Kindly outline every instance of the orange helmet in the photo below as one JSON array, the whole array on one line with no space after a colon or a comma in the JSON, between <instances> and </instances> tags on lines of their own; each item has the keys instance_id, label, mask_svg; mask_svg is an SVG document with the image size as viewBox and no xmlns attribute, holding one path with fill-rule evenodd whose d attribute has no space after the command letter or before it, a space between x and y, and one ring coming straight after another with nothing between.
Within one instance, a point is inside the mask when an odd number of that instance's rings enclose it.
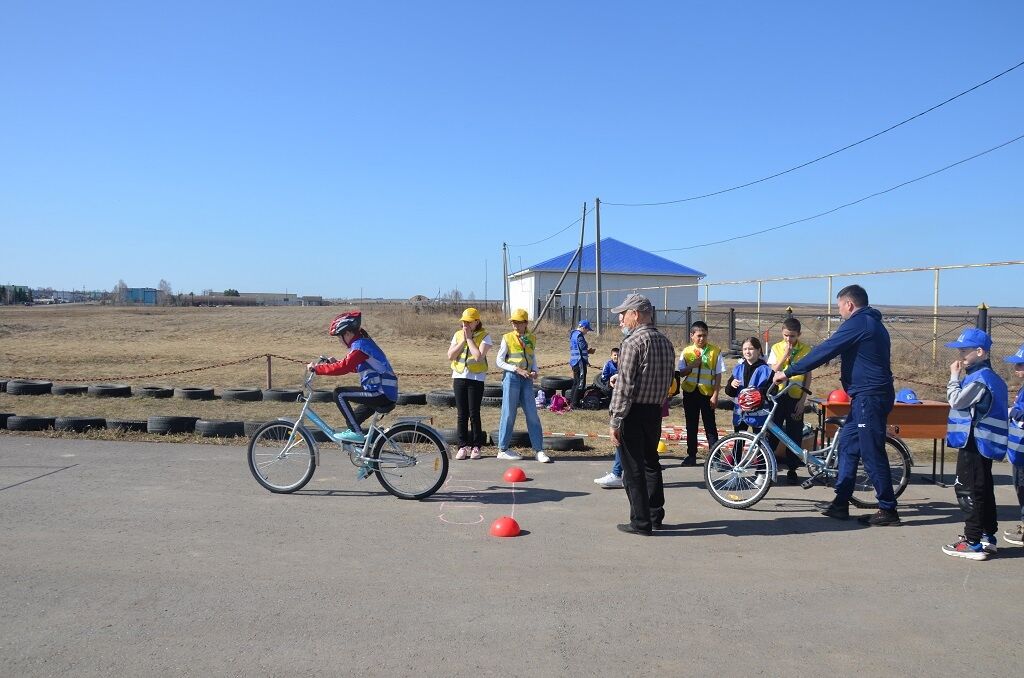
<instances>
[{"instance_id":1,"label":"orange helmet","mask_svg":"<svg viewBox=\"0 0 1024 678\"><path fill-rule=\"evenodd\" d=\"M759 390L755 388L745 388L739 392L736 398L736 402L739 406L741 411L748 412L756 410L761 406L763 401L762 396Z\"/></svg>"},{"instance_id":2,"label":"orange helmet","mask_svg":"<svg viewBox=\"0 0 1024 678\"><path fill-rule=\"evenodd\" d=\"M827 404L850 404L851 402L850 396L842 389L837 389L830 392L826 399Z\"/></svg>"}]
</instances>

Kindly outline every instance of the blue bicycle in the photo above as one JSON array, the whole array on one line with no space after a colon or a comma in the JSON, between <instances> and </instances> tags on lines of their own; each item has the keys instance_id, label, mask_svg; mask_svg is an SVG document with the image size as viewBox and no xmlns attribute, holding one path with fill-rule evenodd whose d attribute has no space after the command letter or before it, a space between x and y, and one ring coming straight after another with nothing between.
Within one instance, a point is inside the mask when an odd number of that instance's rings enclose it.
<instances>
[{"instance_id":1,"label":"blue bicycle","mask_svg":"<svg viewBox=\"0 0 1024 678\"><path fill-rule=\"evenodd\" d=\"M392 410L393 406L377 409L371 420L363 443L356 443L343 439L341 432L332 428L310 408L314 372L308 372L298 401L304 404L297 420L281 419L266 423L254 432L248 444L248 462L251 473L258 483L271 492L292 493L304 487L312 477L320 461L319 447L313 434L303 423L307 419L332 442L337 443L357 468L357 477L361 480L374 474L385 490L400 499L421 499L431 496L441 487L447 478L449 463L446 443L435 429L420 421L400 421L386 428L377 425L381 418Z\"/></svg>"},{"instance_id":2,"label":"blue bicycle","mask_svg":"<svg viewBox=\"0 0 1024 678\"><path fill-rule=\"evenodd\" d=\"M766 425L757 433L739 432L724 436L711 448L704 466L704 477L707 489L720 504L729 508L746 509L760 501L777 481L777 462L775 452L770 449L767 437L771 432L805 464L810 477L800 485L806 490L816 485L833 486L838 474L839 440L838 429L845 422L845 418L831 416L813 430L816 440L824 440L824 428L835 425L836 433L824 447L809 451L793 440L769 417ZM912 463L912 457L905 443L896 436L886 435L884 446L890 469L895 496L899 497L908 485ZM877 508L874 487L860 460L858 464L851 503L860 508ZM777 395L782 390L773 385L766 396L772 402L771 415L779 406Z\"/></svg>"}]
</instances>

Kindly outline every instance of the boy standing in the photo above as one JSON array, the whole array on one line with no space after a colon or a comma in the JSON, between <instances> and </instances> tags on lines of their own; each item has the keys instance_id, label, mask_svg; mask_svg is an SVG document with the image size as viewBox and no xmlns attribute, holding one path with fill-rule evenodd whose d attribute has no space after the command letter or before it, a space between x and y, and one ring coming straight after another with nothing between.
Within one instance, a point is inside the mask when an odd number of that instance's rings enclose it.
<instances>
[{"instance_id":1,"label":"boy standing","mask_svg":"<svg viewBox=\"0 0 1024 678\"><path fill-rule=\"evenodd\" d=\"M943 546L943 552L947 555L975 560L985 560L997 551L995 535L997 524L992 468L992 460L1001 460L1006 456L1008 433L1007 406L1008 394L1007 385L991 368L990 353L992 342L988 334L980 329L972 328L964 331L956 340L945 345L959 350L959 358L951 364L947 393L950 406L946 440L947 446L959 449L956 472L959 480L970 492L974 506L965 521L964 533L956 542Z\"/></svg>"},{"instance_id":2,"label":"boy standing","mask_svg":"<svg viewBox=\"0 0 1024 678\"><path fill-rule=\"evenodd\" d=\"M1008 543L1016 545L1024 545L1024 386L1022 386L1009 412L1008 439L1008 448L1007 453L1012 466L1013 480L1017 498L1021 508L1021 522L1012 530L1004 530L1004 540ZM1014 355L1004 358L1006 362L1013 364L1015 376L1020 379L1024 378L1024 344Z\"/></svg>"},{"instance_id":3,"label":"boy standing","mask_svg":"<svg viewBox=\"0 0 1024 678\"><path fill-rule=\"evenodd\" d=\"M709 448L717 442L718 436L715 414L725 364L720 348L708 342L708 325L701 321L694 321L690 328L691 344L683 349L678 362L678 371L683 380L681 384L684 414L687 434L687 454L681 464L683 466L696 466L697 438L699 423L698 417L703 420L704 428Z\"/></svg>"},{"instance_id":4,"label":"boy standing","mask_svg":"<svg viewBox=\"0 0 1024 678\"><path fill-rule=\"evenodd\" d=\"M570 334L569 340L570 346L570 356L569 363L573 373L573 385L570 393L569 402L573 409L579 408L579 401L587 385L587 370L589 366L589 356L594 353L595 349L588 346L586 335L592 328L588 319L582 319L576 328Z\"/></svg>"}]
</instances>

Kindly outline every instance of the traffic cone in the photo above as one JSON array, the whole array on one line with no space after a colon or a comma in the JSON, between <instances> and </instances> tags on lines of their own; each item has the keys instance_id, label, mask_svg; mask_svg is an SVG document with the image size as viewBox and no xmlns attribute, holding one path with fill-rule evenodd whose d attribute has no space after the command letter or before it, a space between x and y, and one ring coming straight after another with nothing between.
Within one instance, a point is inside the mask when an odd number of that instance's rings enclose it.
<instances>
[{"instance_id":1,"label":"traffic cone","mask_svg":"<svg viewBox=\"0 0 1024 678\"><path fill-rule=\"evenodd\" d=\"M497 537L514 537L520 535L520 527L516 520L510 516L502 516L494 521L490 528L490 535Z\"/></svg>"},{"instance_id":2,"label":"traffic cone","mask_svg":"<svg viewBox=\"0 0 1024 678\"><path fill-rule=\"evenodd\" d=\"M525 481L527 479L524 471L519 467L514 466L508 468L504 474L503 478L507 482L513 483Z\"/></svg>"},{"instance_id":3,"label":"traffic cone","mask_svg":"<svg viewBox=\"0 0 1024 678\"><path fill-rule=\"evenodd\" d=\"M658 454L665 454L668 450L667 444L664 440L660 440L658 444L657 450Z\"/></svg>"}]
</instances>

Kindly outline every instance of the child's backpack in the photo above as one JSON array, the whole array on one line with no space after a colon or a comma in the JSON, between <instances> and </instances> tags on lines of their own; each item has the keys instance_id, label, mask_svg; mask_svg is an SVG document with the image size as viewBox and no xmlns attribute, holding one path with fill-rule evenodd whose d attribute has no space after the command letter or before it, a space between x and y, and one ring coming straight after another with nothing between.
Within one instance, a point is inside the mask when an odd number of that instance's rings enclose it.
<instances>
[{"instance_id":1,"label":"child's backpack","mask_svg":"<svg viewBox=\"0 0 1024 678\"><path fill-rule=\"evenodd\" d=\"M564 412L570 410L570 405L567 399L559 393L555 393L550 399L550 403L548 407L549 411L554 412Z\"/></svg>"},{"instance_id":2,"label":"child's backpack","mask_svg":"<svg viewBox=\"0 0 1024 678\"><path fill-rule=\"evenodd\" d=\"M598 410L607 406L606 400L610 401L599 387L591 386L586 389L583 394L580 401L580 409L587 410Z\"/></svg>"}]
</instances>

